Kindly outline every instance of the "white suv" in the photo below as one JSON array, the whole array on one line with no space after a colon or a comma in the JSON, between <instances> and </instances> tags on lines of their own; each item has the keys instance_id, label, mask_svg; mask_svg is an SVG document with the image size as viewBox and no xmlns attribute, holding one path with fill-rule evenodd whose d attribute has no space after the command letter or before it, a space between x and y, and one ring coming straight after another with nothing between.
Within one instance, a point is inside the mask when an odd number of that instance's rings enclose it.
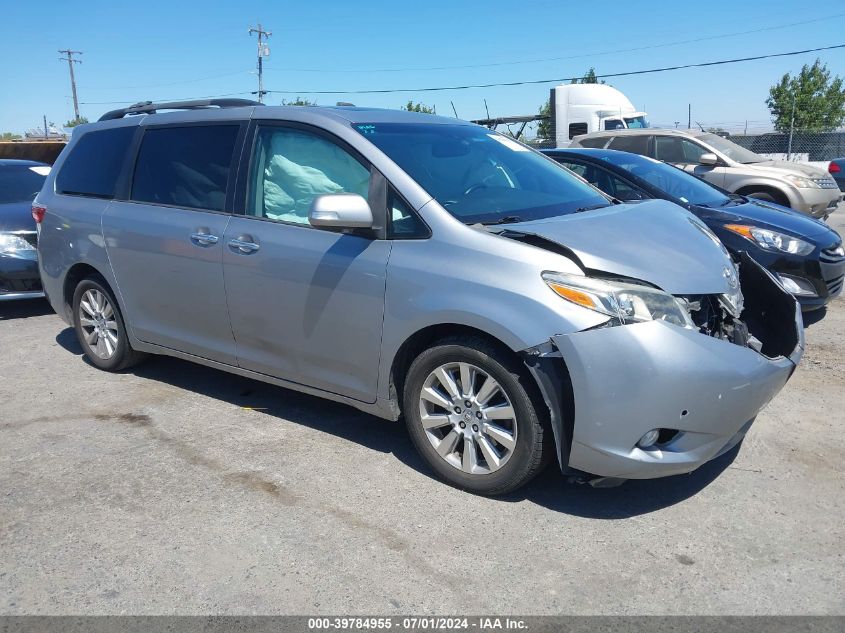
<instances>
[{"instance_id":1,"label":"white suv","mask_svg":"<svg viewBox=\"0 0 845 633\"><path fill-rule=\"evenodd\" d=\"M836 182L828 172L810 165L770 160L713 133L668 129L628 129L599 132L574 137L571 147L609 148L648 156L674 165L730 192L766 200L789 207L817 218L827 218L836 208L842 197Z\"/></svg>"}]
</instances>

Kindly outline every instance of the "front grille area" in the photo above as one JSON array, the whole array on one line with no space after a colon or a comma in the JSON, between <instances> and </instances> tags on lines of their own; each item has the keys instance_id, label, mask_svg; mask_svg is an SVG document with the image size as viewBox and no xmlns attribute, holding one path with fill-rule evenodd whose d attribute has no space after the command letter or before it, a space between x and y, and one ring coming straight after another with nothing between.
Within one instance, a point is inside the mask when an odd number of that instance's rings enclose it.
<instances>
[{"instance_id":1,"label":"front grille area","mask_svg":"<svg viewBox=\"0 0 845 633\"><path fill-rule=\"evenodd\" d=\"M831 178L814 178L812 179L821 189L834 189L839 188L835 180Z\"/></svg>"},{"instance_id":2,"label":"front grille area","mask_svg":"<svg viewBox=\"0 0 845 633\"><path fill-rule=\"evenodd\" d=\"M822 275L825 281L830 297L835 296L842 291L845 280L845 251L840 241L840 243L821 252L819 258Z\"/></svg>"}]
</instances>

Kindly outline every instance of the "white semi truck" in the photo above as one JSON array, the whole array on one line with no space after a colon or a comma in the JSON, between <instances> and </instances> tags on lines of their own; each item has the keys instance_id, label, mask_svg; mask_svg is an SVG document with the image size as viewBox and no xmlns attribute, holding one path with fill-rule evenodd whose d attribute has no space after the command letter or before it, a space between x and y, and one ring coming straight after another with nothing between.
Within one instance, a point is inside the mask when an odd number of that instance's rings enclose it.
<instances>
[{"instance_id":1,"label":"white semi truck","mask_svg":"<svg viewBox=\"0 0 845 633\"><path fill-rule=\"evenodd\" d=\"M542 146L567 147L574 136L599 131L630 128L641 128L648 127L646 113L636 110L630 100L620 91L605 84L567 84L554 87L550 91L551 138L540 139ZM548 117L537 115L500 117L477 120L473 122L495 129L500 125L506 125L513 136L519 139L529 123L543 120ZM510 126L522 124L515 130Z\"/></svg>"},{"instance_id":2,"label":"white semi truck","mask_svg":"<svg viewBox=\"0 0 845 633\"><path fill-rule=\"evenodd\" d=\"M555 147L567 147L574 136L597 131L632 128L648 128L646 113L636 110L630 100L620 91L605 84L568 84L557 86L551 90L551 112L554 119Z\"/></svg>"}]
</instances>

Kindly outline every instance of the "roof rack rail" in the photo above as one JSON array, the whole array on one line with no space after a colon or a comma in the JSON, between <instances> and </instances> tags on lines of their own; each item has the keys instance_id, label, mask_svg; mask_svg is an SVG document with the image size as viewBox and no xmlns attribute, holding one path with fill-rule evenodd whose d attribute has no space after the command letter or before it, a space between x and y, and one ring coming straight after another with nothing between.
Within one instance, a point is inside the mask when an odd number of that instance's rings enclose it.
<instances>
[{"instance_id":1,"label":"roof rack rail","mask_svg":"<svg viewBox=\"0 0 845 633\"><path fill-rule=\"evenodd\" d=\"M254 100L235 98L225 98L223 99L215 99L193 100L156 103L149 101L136 103L126 108L118 109L107 112L98 119L102 121L120 119L127 115L152 114L160 110L186 110L205 109L213 107L224 108L263 105Z\"/></svg>"}]
</instances>

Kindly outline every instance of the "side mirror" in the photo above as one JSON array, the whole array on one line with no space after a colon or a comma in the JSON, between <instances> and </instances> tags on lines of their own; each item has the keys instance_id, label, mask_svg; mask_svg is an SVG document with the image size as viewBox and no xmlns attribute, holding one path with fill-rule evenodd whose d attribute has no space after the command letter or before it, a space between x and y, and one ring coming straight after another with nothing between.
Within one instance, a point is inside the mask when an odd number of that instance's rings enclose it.
<instances>
[{"instance_id":1,"label":"side mirror","mask_svg":"<svg viewBox=\"0 0 845 633\"><path fill-rule=\"evenodd\" d=\"M719 159L717 155L713 153L705 153L701 154L698 160L699 164L704 165L709 165L711 166L719 164Z\"/></svg>"},{"instance_id":2,"label":"side mirror","mask_svg":"<svg viewBox=\"0 0 845 633\"><path fill-rule=\"evenodd\" d=\"M338 194L325 194L316 196L311 203L308 216L309 222L313 227L338 230L351 229L362 229L373 228L373 214L367 201L361 195L348 193L340 193Z\"/></svg>"}]
</instances>

